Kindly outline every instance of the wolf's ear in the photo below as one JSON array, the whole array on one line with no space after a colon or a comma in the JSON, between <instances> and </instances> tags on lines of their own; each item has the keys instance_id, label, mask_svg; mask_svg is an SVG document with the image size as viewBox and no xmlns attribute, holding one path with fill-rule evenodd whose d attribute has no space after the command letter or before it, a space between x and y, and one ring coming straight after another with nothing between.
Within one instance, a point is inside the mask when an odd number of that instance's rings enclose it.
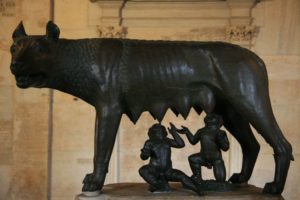
<instances>
[{"instance_id":1,"label":"wolf's ear","mask_svg":"<svg viewBox=\"0 0 300 200\"><path fill-rule=\"evenodd\" d=\"M12 35L12 37L14 40L19 37L23 36L27 36L27 35L24 28L23 23L22 21L21 21L14 31Z\"/></svg>"},{"instance_id":2,"label":"wolf's ear","mask_svg":"<svg viewBox=\"0 0 300 200\"><path fill-rule=\"evenodd\" d=\"M49 38L57 39L59 38L60 30L58 26L51 21L50 20L47 24L46 31L46 36Z\"/></svg>"}]
</instances>

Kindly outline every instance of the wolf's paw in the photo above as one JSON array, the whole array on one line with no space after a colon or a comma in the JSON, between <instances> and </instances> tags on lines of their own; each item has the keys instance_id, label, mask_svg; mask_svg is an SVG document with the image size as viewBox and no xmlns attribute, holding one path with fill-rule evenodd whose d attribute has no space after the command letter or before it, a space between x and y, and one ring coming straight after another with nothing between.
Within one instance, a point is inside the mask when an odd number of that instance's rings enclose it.
<instances>
[{"instance_id":1,"label":"wolf's paw","mask_svg":"<svg viewBox=\"0 0 300 200\"><path fill-rule=\"evenodd\" d=\"M83 182L84 185L83 186L82 191L85 192L89 192L100 191L102 187L102 185L97 179L92 172L91 174L87 174L84 179Z\"/></svg>"},{"instance_id":2,"label":"wolf's paw","mask_svg":"<svg viewBox=\"0 0 300 200\"><path fill-rule=\"evenodd\" d=\"M245 177L240 173L235 173L230 177L229 181L232 183L239 184L246 183L247 181Z\"/></svg>"},{"instance_id":3,"label":"wolf's paw","mask_svg":"<svg viewBox=\"0 0 300 200\"><path fill-rule=\"evenodd\" d=\"M273 182L269 182L271 183L266 183L264 189L263 188L263 193L265 193L277 195L281 194L283 190L283 186L282 188L279 183Z\"/></svg>"}]
</instances>

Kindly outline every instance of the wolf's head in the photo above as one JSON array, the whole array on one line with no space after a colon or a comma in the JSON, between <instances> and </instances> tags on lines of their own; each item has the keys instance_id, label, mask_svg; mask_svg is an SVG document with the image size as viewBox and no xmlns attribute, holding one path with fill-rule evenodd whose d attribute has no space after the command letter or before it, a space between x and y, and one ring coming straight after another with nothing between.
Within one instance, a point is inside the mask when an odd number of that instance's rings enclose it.
<instances>
[{"instance_id":1,"label":"wolf's head","mask_svg":"<svg viewBox=\"0 0 300 200\"><path fill-rule=\"evenodd\" d=\"M15 75L16 81L17 86L21 88L36 87L40 88L42 87L46 87L50 76L53 74L53 57L55 54L55 45L58 40L60 31L57 25L56 25L51 21L49 21L46 28L46 35L34 36L28 36L26 33L22 22L21 21L13 33L12 37L13 39L13 43L10 50L11 50L12 59L10 69L11 67L11 72Z\"/></svg>"}]
</instances>

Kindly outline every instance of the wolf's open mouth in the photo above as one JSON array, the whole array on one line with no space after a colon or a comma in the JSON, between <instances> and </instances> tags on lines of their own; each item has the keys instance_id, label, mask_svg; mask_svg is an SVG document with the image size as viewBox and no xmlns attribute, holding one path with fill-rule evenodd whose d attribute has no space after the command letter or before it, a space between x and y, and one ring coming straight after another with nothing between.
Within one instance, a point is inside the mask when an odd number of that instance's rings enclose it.
<instances>
[{"instance_id":1,"label":"wolf's open mouth","mask_svg":"<svg viewBox=\"0 0 300 200\"><path fill-rule=\"evenodd\" d=\"M18 87L22 88L33 87L37 87L39 88L44 86L45 84L46 76L44 74L40 73L41 74L24 75L20 75L16 76L16 83Z\"/></svg>"}]
</instances>

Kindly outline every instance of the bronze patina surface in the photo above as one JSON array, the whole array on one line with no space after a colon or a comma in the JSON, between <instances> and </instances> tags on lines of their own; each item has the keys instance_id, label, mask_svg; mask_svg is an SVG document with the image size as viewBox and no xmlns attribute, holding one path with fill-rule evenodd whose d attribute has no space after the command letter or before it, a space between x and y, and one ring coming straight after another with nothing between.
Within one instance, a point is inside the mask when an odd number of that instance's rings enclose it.
<instances>
[{"instance_id":1,"label":"bronze patina surface","mask_svg":"<svg viewBox=\"0 0 300 200\"><path fill-rule=\"evenodd\" d=\"M83 191L94 191L102 189L105 179L111 155L122 114L127 114L135 124L142 112L149 111L156 120L162 120L168 108L186 118L192 106L199 114L203 111L208 114L213 113L222 116L225 128L235 137L240 144L243 152L243 162L241 172L231 176L230 181L234 183L246 183L251 176L260 147L251 130L250 123L274 150L275 166L275 174L274 179L271 183L267 183L264 188L264 193L279 194L283 191L290 163L293 158L291 146L282 133L273 114L269 96L267 71L264 62L255 54L249 50L236 45L220 42L153 41L120 39L81 39L77 40L59 39L59 27L50 21L47 26L45 35L33 36L27 35L21 22L13 34L11 70L15 76L17 86L21 88L35 87L40 88L53 88L73 95L80 98L95 107L96 113L94 168L93 172L85 177Z\"/></svg>"}]
</instances>

